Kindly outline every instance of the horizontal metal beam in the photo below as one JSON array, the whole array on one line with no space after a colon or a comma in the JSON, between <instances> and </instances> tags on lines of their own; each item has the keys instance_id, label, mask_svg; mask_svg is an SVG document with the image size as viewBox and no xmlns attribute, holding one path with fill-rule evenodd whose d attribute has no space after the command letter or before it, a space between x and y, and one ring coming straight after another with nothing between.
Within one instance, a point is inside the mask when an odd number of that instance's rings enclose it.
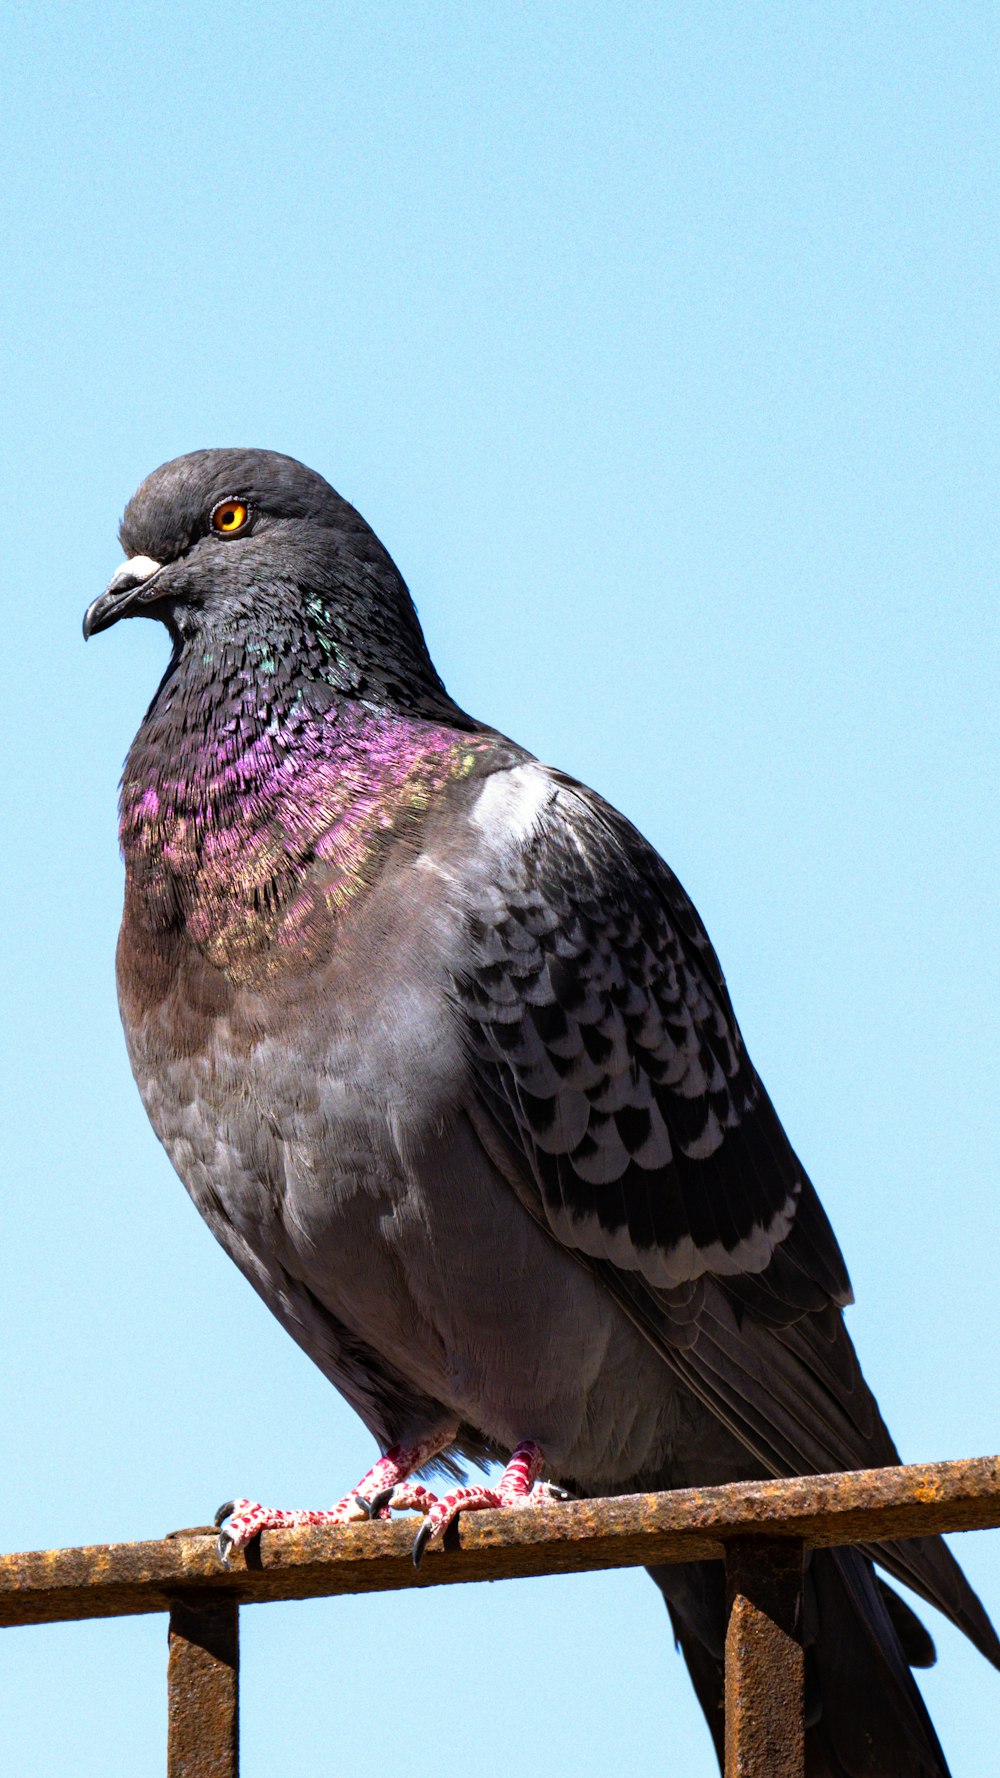
<instances>
[{"instance_id":1,"label":"horizontal metal beam","mask_svg":"<svg viewBox=\"0 0 1000 1778\"><path fill-rule=\"evenodd\" d=\"M242 1604L607 1568L722 1558L729 1540L759 1537L797 1538L807 1547L870 1543L931 1533L1000 1527L1000 1456L955 1462L892 1468L546 1505L537 1509L467 1515L444 1549L430 1548L418 1576L409 1558L416 1522L411 1518L348 1527L267 1532L229 1572L218 1561L214 1528L196 1527L157 1541L64 1549L0 1556L0 1626L164 1611L188 1592L212 1593Z\"/></svg>"}]
</instances>

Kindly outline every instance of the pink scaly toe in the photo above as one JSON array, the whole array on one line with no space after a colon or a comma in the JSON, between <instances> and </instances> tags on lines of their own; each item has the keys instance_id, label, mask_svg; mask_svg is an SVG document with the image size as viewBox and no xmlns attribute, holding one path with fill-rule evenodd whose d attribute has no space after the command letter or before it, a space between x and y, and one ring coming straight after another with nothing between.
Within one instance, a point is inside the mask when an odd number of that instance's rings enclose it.
<instances>
[{"instance_id":1,"label":"pink scaly toe","mask_svg":"<svg viewBox=\"0 0 1000 1778\"><path fill-rule=\"evenodd\" d=\"M517 1446L497 1485L493 1487L482 1484L456 1488L439 1498L420 1485L404 1483L392 1492L391 1505L395 1509L412 1508L426 1515L414 1541L413 1550L413 1565L419 1569L425 1551L432 1539L444 1533L461 1513L480 1510L522 1509L539 1505L562 1496L562 1491L537 1481L543 1462L543 1454L539 1446L530 1440Z\"/></svg>"},{"instance_id":2,"label":"pink scaly toe","mask_svg":"<svg viewBox=\"0 0 1000 1778\"><path fill-rule=\"evenodd\" d=\"M263 1530L291 1528L306 1525L338 1525L369 1518L369 1514L358 1495L350 1494L330 1509L307 1510L271 1508L245 1498L236 1499L221 1506L215 1516L215 1524L221 1528L218 1544L220 1558L227 1567L233 1550L245 1549Z\"/></svg>"},{"instance_id":3,"label":"pink scaly toe","mask_svg":"<svg viewBox=\"0 0 1000 1778\"><path fill-rule=\"evenodd\" d=\"M398 1486L407 1482L410 1475L453 1441L454 1431L407 1446L393 1446L364 1476L358 1486L329 1509L272 1509L244 1497L224 1503L217 1511L214 1522L220 1529L218 1549L220 1559L228 1568L233 1550L244 1550L262 1531L306 1526L338 1526L376 1518L388 1520L391 1516L389 1502ZM415 1499L428 1493L418 1485L412 1489Z\"/></svg>"}]
</instances>

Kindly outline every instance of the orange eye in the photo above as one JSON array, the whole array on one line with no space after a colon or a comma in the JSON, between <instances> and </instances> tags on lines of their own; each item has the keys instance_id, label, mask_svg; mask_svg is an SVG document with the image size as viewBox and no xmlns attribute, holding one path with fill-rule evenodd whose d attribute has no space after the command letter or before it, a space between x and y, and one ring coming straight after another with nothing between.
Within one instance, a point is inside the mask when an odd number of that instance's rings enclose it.
<instances>
[{"instance_id":1,"label":"orange eye","mask_svg":"<svg viewBox=\"0 0 1000 1778\"><path fill-rule=\"evenodd\" d=\"M248 506L245 502L233 499L227 499L218 504L214 509L211 516L212 527L218 532L228 536L242 531L248 523L250 515Z\"/></svg>"}]
</instances>

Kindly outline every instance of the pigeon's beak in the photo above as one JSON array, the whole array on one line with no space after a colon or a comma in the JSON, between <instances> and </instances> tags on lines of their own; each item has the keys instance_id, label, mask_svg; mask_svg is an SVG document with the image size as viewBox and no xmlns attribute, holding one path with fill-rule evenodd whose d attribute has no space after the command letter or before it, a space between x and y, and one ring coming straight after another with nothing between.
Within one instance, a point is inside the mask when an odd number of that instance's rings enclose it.
<instances>
[{"instance_id":1,"label":"pigeon's beak","mask_svg":"<svg viewBox=\"0 0 1000 1778\"><path fill-rule=\"evenodd\" d=\"M139 555L128 559L122 563L113 576L106 590L88 607L83 620L83 633L85 640L110 626L155 595L149 592L150 584L163 565L148 556Z\"/></svg>"}]
</instances>

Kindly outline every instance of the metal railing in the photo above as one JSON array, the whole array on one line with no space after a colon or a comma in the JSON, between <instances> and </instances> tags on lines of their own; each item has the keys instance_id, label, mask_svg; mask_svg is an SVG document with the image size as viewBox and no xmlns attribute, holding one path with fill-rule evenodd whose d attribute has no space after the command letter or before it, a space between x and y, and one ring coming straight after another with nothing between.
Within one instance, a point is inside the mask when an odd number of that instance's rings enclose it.
<instances>
[{"instance_id":1,"label":"metal railing","mask_svg":"<svg viewBox=\"0 0 1000 1778\"><path fill-rule=\"evenodd\" d=\"M156 1541L0 1555L0 1627L164 1611L169 1613L168 1704L168 1778L236 1778L238 1771L238 1618L241 1604L717 1558L726 1562L729 1606L726 1652L726 1778L803 1778L802 1574L805 1550L1000 1526L1000 1456L676 1492L549 1504L531 1512L477 1513L461 1520L441 1549L431 1547L418 1574L411 1564L413 1520L265 1533L229 1571L219 1564L214 1527L193 1527Z\"/></svg>"}]
</instances>

